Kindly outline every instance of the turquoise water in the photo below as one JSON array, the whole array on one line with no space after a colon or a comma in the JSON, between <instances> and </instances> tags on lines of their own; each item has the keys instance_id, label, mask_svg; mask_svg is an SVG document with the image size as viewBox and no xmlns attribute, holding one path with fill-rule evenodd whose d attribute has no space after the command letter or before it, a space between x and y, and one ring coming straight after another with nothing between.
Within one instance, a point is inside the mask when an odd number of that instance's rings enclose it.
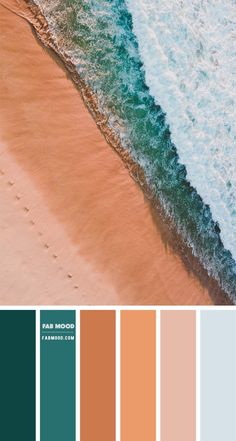
<instances>
[{"instance_id":1,"label":"turquoise water","mask_svg":"<svg viewBox=\"0 0 236 441\"><path fill-rule=\"evenodd\" d=\"M178 153L171 140L171 133L164 113L151 95L145 81L145 71L140 59L137 41L132 29L132 18L123 0L95 0L81 1L75 0L53 1L37 0L49 22L51 29L58 40L58 44L74 61L80 74L98 97L99 104L108 117L108 123L119 135L123 144L137 162L144 168L147 179L165 211L173 220L179 232L208 271L231 297L236 299L236 264L230 252L225 249L221 240L219 224L213 221L209 205L204 204L201 198L186 178L186 167L180 163Z\"/></svg>"}]
</instances>

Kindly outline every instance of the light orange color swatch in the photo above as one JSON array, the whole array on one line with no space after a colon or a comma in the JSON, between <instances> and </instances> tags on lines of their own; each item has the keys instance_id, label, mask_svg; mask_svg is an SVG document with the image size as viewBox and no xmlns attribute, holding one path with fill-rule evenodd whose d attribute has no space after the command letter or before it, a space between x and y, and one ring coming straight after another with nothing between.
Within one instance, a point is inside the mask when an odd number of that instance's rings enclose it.
<instances>
[{"instance_id":1,"label":"light orange color swatch","mask_svg":"<svg viewBox=\"0 0 236 441\"><path fill-rule=\"evenodd\" d=\"M194 311L163 311L161 314L161 441L196 441L196 316Z\"/></svg>"},{"instance_id":2,"label":"light orange color swatch","mask_svg":"<svg viewBox=\"0 0 236 441\"><path fill-rule=\"evenodd\" d=\"M121 314L121 441L155 441L156 437L156 325L156 320L155 311L123 311Z\"/></svg>"},{"instance_id":3,"label":"light orange color swatch","mask_svg":"<svg viewBox=\"0 0 236 441\"><path fill-rule=\"evenodd\" d=\"M80 320L80 355L81 359L80 368L80 385L80 409L80 441L115 441L115 311L91 311L81 311Z\"/></svg>"}]
</instances>

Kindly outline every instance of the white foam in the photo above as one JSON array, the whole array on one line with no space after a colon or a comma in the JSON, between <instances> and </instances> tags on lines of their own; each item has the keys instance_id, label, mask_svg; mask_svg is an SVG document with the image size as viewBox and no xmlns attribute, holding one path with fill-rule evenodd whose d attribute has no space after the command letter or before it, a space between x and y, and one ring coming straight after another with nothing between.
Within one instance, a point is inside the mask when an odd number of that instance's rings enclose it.
<instances>
[{"instance_id":1,"label":"white foam","mask_svg":"<svg viewBox=\"0 0 236 441\"><path fill-rule=\"evenodd\" d=\"M181 163L186 166L187 178L196 189L206 204L209 204L214 220L219 222L221 230L221 237L225 247L231 251L236 260L236 4L234 0L191 0L125 0L133 19L133 29L138 41L141 58L145 68L146 82L150 89L150 93L166 114L166 120L170 127L172 141L176 146Z\"/></svg>"}]
</instances>

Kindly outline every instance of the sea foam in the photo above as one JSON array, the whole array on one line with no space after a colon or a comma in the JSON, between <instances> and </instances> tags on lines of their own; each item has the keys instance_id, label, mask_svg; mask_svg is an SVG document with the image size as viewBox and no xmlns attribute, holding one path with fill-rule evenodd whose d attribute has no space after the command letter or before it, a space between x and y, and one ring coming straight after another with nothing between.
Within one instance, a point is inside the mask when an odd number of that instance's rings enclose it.
<instances>
[{"instance_id":1,"label":"sea foam","mask_svg":"<svg viewBox=\"0 0 236 441\"><path fill-rule=\"evenodd\" d=\"M236 304L236 263L229 250L233 250L234 224L234 192L233 169L229 162L229 157L233 160L232 143L234 116L225 103L233 98L233 87L229 88L233 80L233 46L230 39L233 34L234 24L227 19L235 8L231 3L220 12L221 4L210 3L219 9L209 11L209 3L184 2L140 1L110 0L36 0L49 25L49 30L61 59L71 59L79 75L95 97L107 126L119 139L123 147L142 168L149 186L166 220L171 221L171 229L178 233L197 259ZM210 50L210 40L220 41L221 37L228 41L223 45L231 48L231 61L226 67L226 59L230 60L230 54L222 51L220 43ZM207 37L211 27L218 36ZM221 229L220 238L219 227L212 219L212 212ZM214 27L215 22L220 22L221 30ZM228 249L224 247L221 238L228 245ZM225 73L227 68L231 72L231 76ZM207 18L212 25L205 24ZM208 105L211 99L216 103ZM232 93L227 99L227 91ZM170 245L177 246L174 240ZM228 217L223 213L228 210ZM177 250L183 252L182 247Z\"/></svg>"},{"instance_id":2,"label":"sea foam","mask_svg":"<svg viewBox=\"0 0 236 441\"><path fill-rule=\"evenodd\" d=\"M176 0L126 0L127 6L132 15L133 29L138 41L140 54L145 70L145 78L151 94L166 114L166 120L169 125L172 140L177 149L179 161L186 166L188 180L194 186L205 203L209 205L214 219L219 225L224 245L236 260L236 63L236 2L227 0L222 3L217 0L200 1Z\"/></svg>"}]
</instances>

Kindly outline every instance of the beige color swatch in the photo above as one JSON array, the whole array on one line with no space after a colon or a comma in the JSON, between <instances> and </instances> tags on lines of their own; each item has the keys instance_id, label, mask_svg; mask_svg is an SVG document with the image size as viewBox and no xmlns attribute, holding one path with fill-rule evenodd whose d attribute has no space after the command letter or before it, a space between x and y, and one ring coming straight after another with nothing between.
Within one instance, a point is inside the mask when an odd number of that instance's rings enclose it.
<instances>
[{"instance_id":1,"label":"beige color swatch","mask_svg":"<svg viewBox=\"0 0 236 441\"><path fill-rule=\"evenodd\" d=\"M195 311L162 311L161 314L161 441L196 441L196 318Z\"/></svg>"}]
</instances>

